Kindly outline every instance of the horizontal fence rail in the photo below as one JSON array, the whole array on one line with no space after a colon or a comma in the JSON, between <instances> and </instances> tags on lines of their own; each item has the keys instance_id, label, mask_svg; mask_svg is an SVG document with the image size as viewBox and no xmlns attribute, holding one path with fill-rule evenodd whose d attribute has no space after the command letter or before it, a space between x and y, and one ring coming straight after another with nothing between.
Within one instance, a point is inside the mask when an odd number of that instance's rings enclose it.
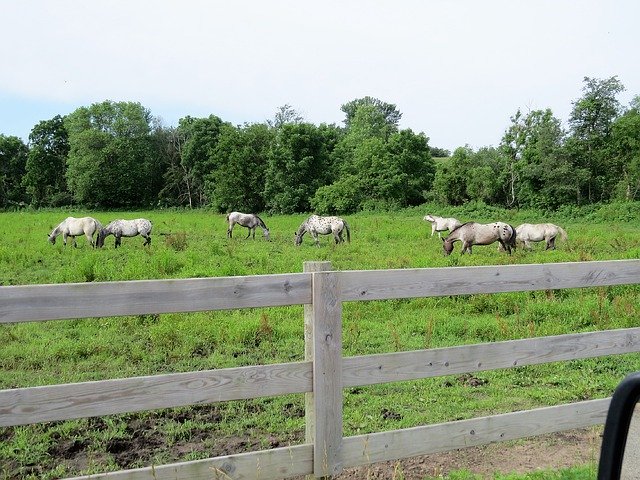
<instances>
[{"instance_id":1,"label":"horizontal fence rail","mask_svg":"<svg viewBox=\"0 0 640 480\"><path fill-rule=\"evenodd\" d=\"M165 280L155 280L15 286L0 287L0 323L51 320L93 317L135 315L236 309L241 308L311 304L311 275L300 273L255 276Z\"/></svg>"},{"instance_id":2,"label":"horizontal fence rail","mask_svg":"<svg viewBox=\"0 0 640 480\"><path fill-rule=\"evenodd\" d=\"M307 392L312 392L312 362L294 362L290 363L244 367L57 385L0 390L0 426L22 425L42 422L140 411ZM574 334L434 349L362 356L344 357L342 368L343 387L353 387L413 380L465 373L621 354L640 351L640 327L617 330Z\"/></svg>"},{"instance_id":3,"label":"horizontal fence rail","mask_svg":"<svg viewBox=\"0 0 640 480\"><path fill-rule=\"evenodd\" d=\"M294 305L305 305L305 362L286 363L56 385L0 390L0 426L7 426L287 394L306 394L307 421L306 444L268 450L76 478L168 479L251 478L272 479L303 475L328 476L339 473L343 468L600 424L604 422L609 398L433 425L342 438L342 388L352 387L635 352L640 351L640 328L613 330L414 351L342 358L342 302L609 286L640 283L640 260L620 260L597 262L367 271L331 271L329 262L311 262L302 273L236 277L0 287L0 323L55 320L77 318L186 312Z\"/></svg>"}]
</instances>

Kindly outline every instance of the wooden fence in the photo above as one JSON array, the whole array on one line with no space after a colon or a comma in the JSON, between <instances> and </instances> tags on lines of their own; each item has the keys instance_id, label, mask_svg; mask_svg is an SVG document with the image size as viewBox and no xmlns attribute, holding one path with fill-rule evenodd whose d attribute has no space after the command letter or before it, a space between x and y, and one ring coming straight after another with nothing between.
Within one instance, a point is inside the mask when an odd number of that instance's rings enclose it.
<instances>
[{"instance_id":1,"label":"wooden fence","mask_svg":"<svg viewBox=\"0 0 640 480\"><path fill-rule=\"evenodd\" d=\"M364 271L330 271L330 262L307 262L303 273L215 278L0 287L0 323L279 306L304 304L305 338L305 362L287 363L15 389L0 390L0 427L295 393L305 393L306 421L306 441L300 445L76 478L145 480L208 479L275 479L306 475L320 477L338 474L343 468L595 425L604 423L609 399L600 399L473 419L349 437L342 437L342 388L602 356L640 351L640 328L623 329L376 355L342 357L342 302L606 286L640 283L640 259L573 263Z\"/></svg>"}]
</instances>

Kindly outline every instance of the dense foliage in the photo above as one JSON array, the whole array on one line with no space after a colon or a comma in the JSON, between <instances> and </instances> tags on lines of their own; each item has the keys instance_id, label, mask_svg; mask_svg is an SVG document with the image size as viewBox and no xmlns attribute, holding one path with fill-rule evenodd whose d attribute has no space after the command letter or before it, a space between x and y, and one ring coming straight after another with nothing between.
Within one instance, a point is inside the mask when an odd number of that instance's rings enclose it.
<instances>
[{"instance_id":1,"label":"dense foliage","mask_svg":"<svg viewBox=\"0 0 640 480\"><path fill-rule=\"evenodd\" d=\"M430 145L427 135L398 127L403 114L394 105L369 96L341 105L345 126L309 123L288 104L281 107L270 121L235 126L214 115L204 118L182 117L177 127L164 127L140 103L104 101L36 124L26 145L17 137L0 135L0 208L15 208L29 204L37 207L73 204L91 207L117 208L163 206L208 207L218 212L237 210L295 213L313 210L323 213L405 208L432 201L454 206L473 201L508 208L541 208L553 211L565 205L584 205L613 200L638 200L640 193L640 96L624 108L616 97L625 89L616 76L603 80L585 77L582 96L574 102L566 130L551 110L515 111L498 147L485 146L476 151L465 145L452 152Z\"/></svg>"}]
</instances>

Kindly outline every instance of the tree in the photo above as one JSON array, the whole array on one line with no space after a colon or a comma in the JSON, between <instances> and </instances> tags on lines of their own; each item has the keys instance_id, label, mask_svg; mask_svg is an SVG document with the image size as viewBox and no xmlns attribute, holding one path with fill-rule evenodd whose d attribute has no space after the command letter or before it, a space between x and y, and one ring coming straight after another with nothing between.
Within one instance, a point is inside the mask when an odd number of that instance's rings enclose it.
<instances>
[{"instance_id":1,"label":"tree","mask_svg":"<svg viewBox=\"0 0 640 480\"><path fill-rule=\"evenodd\" d=\"M630 108L612 123L609 147L609 157L618 177L618 181L615 191L615 196L619 199L631 201L640 199L640 95L632 101Z\"/></svg>"},{"instance_id":2,"label":"tree","mask_svg":"<svg viewBox=\"0 0 640 480\"><path fill-rule=\"evenodd\" d=\"M205 191L212 207L217 211L222 212L236 210L255 213L263 211L266 205L264 194L269 154L275 131L263 123L257 123L238 128L226 123L221 128L216 147L213 152L214 162L218 167L206 178Z\"/></svg>"},{"instance_id":3,"label":"tree","mask_svg":"<svg viewBox=\"0 0 640 480\"><path fill-rule=\"evenodd\" d=\"M625 88L615 76L602 80L585 77L582 97L574 102L569 121L571 135L567 147L576 167L586 170L589 174L588 180L581 190L581 195L586 196L589 202L607 199L617 180L616 175L611 175L606 154L606 149L613 122L620 112L620 105L616 97Z\"/></svg>"},{"instance_id":4,"label":"tree","mask_svg":"<svg viewBox=\"0 0 640 480\"><path fill-rule=\"evenodd\" d=\"M151 131L152 118L150 112L138 103L105 101L86 107L79 108L67 116L64 123L68 131L70 148L66 176L69 188L79 203L109 207L124 207L153 204L158 192L153 189L156 157Z\"/></svg>"},{"instance_id":5,"label":"tree","mask_svg":"<svg viewBox=\"0 0 640 480\"><path fill-rule=\"evenodd\" d=\"M293 107L288 104L285 104L278 109L274 116L274 120L268 120L267 125L273 128L278 129L287 124L299 124L304 122L303 116L298 113Z\"/></svg>"},{"instance_id":6,"label":"tree","mask_svg":"<svg viewBox=\"0 0 640 480\"><path fill-rule=\"evenodd\" d=\"M310 199L318 188L328 183L329 163L329 154L324 143L324 132L314 125L307 123L283 125L277 132L268 155L268 162L265 177L264 193L266 206L269 211L281 213L288 213L309 211L310 206Z\"/></svg>"},{"instance_id":7,"label":"tree","mask_svg":"<svg viewBox=\"0 0 640 480\"><path fill-rule=\"evenodd\" d=\"M184 187L186 205L190 207L206 205L208 199L205 194L205 178L218 167L215 162L214 155L221 129L224 123L220 118L214 115L204 118L197 118L187 117L180 119L178 128L179 136L183 140L180 151L180 166L183 171L182 180Z\"/></svg>"},{"instance_id":8,"label":"tree","mask_svg":"<svg viewBox=\"0 0 640 480\"><path fill-rule=\"evenodd\" d=\"M21 204L27 200L26 192L22 184L22 178L25 173L26 164L28 152L28 148L20 138L13 136L0 135L0 208L4 208Z\"/></svg>"},{"instance_id":9,"label":"tree","mask_svg":"<svg viewBox=\"0 0 640 480\"><path fill-rule=\"evenodd\" d=\"M382 117L384 122L390 127L390 131L397 131L402 114L397 110L396 105L385 102L373 97L365 96L365 97L353 100L341 106L341 110L345 113L346 117L344 121L345 123L345 127L349 130L358 110L362 107L365 106L373 107Z\"/></svg>"},{"instance_id":10,"label":"tree","mask_svg":"<svg viewBox=\"0 0 640 480\"><path fill-rule=\"evenodd\" d=\"M23 184L31 198L31 203L36 206L45 205L57 205L64 202L62 197L68 195L65 176L67 157L70 149L69 144L68 133L64 125L64 118L57 114L53 119L39 122L32 130L29 136L29 144L30 148L26 165L26 173L23 179Z\"/></svg>"}]
</instances>

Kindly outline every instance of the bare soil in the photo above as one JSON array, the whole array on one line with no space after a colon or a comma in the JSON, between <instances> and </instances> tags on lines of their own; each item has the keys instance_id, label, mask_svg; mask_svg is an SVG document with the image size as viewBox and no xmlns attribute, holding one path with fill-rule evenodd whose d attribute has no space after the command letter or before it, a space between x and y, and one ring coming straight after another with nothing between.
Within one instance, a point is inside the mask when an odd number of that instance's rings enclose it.
<instances>
[{"instance_id":1,"label":"bare soil","mask_svg":"<svg viewBox=\"0 0 640 480\"><path fill-rule=\"evenodd\" d=\"M601 442L601 428L575 430L511 442L493 444L422 456L393 462L387 462L364 467L347 469L337 478L341 480L374 479L422 480L426 477L443 477L456 470L466 470L487 479L493 478L495 473L527 473L543 470L551 470L596 463L598 459Z\"/></svg>"}]
</instances>

